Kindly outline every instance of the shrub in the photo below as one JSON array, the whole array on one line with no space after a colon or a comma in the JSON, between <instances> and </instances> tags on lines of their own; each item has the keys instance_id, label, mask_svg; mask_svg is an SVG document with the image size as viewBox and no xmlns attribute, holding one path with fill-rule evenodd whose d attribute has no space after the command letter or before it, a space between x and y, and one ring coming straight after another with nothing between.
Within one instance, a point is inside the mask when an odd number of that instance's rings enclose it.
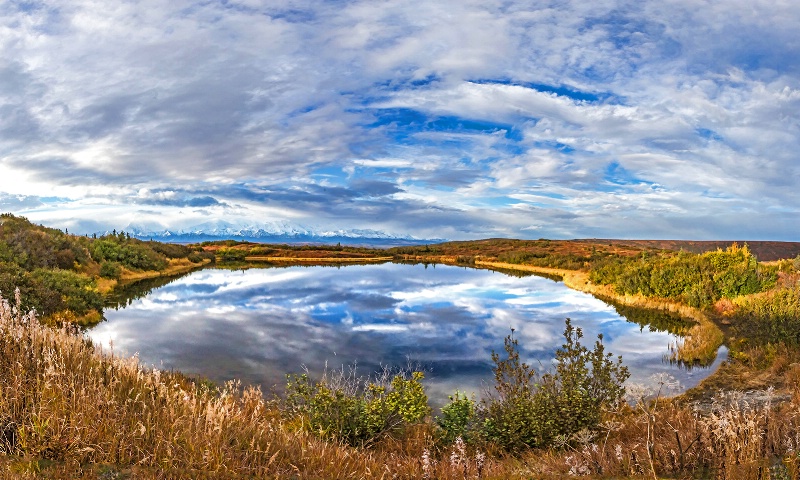
<instances>
[{"instance_id":1,"label":"shrub","mask_svg":"<svg viewBox=\"0 0 800 480\"><path fill-rule=\"evenodd\" d=\"M466 265L475 265L476 259L474 255L460 255L456 257L456 263Z\"/></svg>"},{"instance_id":2,"label":"shrub","mask_svg":"<svg viewBox=\"0 0 800 480\"><path fill-rule=\"evenodd\" d=\"M129 268L139 270L163 270L168 264L166 257L150 248L143 242L133 239L129 240L120 238L112 235L113 236L107 236L93 242L90 248L92 258L98 262L109 261L118 262Z\"/></svg>"},{"instance_id":3,"label":"shrub","mask_svg":"<svg viewBox=\"0 0 800 480\"><path fill-rule=\"evenodd\" d=\"M192 251L190 247L183 245L171 243L165 243L152 241L148 241L143 244L150 248L154 251L171 259L188 257Z\"/></svg>"},{"instance_id":4,"label":"shrub","mask_svg":"<svg viewBox=\"0 0 800 480\"><path fill-rule=\"evenodd\" d=\"M745 297L735 300L738 308L729 319L732 323L733 331L739 336L756 345L762 345L772 343L782 343L795 347L800 346L800 285L789 288L779 288L757 296Z\"/></svg>"},{"instance_id":5,"label":"shrub","mask_svg":"<svg viewBox=\"0 0 800 480\"><path fill-rule=\"evenodd\" d=\"M187 257L188 260L193 263L200 263L202 262L204 257L200 254L196 252L191 252Z\"/></svg>"},{"instance_id":6,"label":"shrub","mask_svg":"<svg viewBox=\"0 0 800 480\"><path fill-rule=\"evenodd\" d=\"M4 215L0 220L0 261L13 262L29 271L38 268L51 268L72 269L79 265L85 265L89 259L88 252L82 244L82 239L68 235L61 231L32 224L26 218L9 215Z\"/></svg>"},{"instance_id":7,"label":"shrub","mask_svg":"<svg viewBox=\"0 0 800 480\"><path fill-rule=\"evenodd\" d=\"M33 298L31 302L36 310L44 315L48 315L68 309L78 315L84 315L93 310L102 311L103 301L102 297L97 291L93 280L68 270L56 270L37 269L29 275L33 281Z\"/></svg>"},{"instance_id":8,"label":"shrub","mask_svg":"<svg viewBox=\"0 0 800 480\"><path fill-rule=\"evenodd\" d=\"M239 261L244 261L248 255L247 251L240 249L231 248L223 247L218 250L217 255L221 261L228 261L232 262Z\"/></svg>"},{"instance_id":9,"label":"shrub","mask_svg":"<svg viewBox=\"0 0 800 480\"><path fill-rule=\"evenodd\" d=\"M621 400L624 393L623 383L629 376L628 368L622 365L621 356L613 362L611 353L606 354L600 336L591 351L580 343L583 334L581 329L572 326L571 321L567 318L564 334L565 343L557 350L555 371L540 376L528 365L520 360L517 340L510 334L505 340L506 358L502 359L493 351L492 358L495 363L495 395L481 402L479 415L483 418L483 433L487 439L496 443L508 450L518 450L528 447L541 447L551 445L558 436L567 438L584 429L592 430L598 428L604 410L617 405Z\"/></svg>"},{"instance_id":10,"label":"shrub","mask_svg":"<svg viewBox=\"0 0 800 480\"><path fill-rule=\"evenodd\" d=\"M306 374L287 376L286 411L289 417L299 420L302 428L325 438L340 440L352 445L368 445L384 435L402 431L403 427L421 422L430 412L421 381L425 376L420 372L413 372L409 378L402 373L393 376L390 382L388 373L375 380L365 379L342 373L331 376L324 375L319 382L312 382Z\"/></svg>"},{"instance_id":11,"label":"shrub","mask_svg":"<svg viewBox=\"0 0 800 480\"><path fill-rule=\"evenodd\" d=\"M101 277L106 278L115 279L119 279L121 275L122 271L122 267L120 263L110 261L106 261L101 264L99 273Z\"/></svg>"},{"instance_id":12,"label":"shrub","mask_svg":"<svg viewBox=\"0 0 800 480\"><path fill-rule=\"evenodd\" d=\"M436 418L436 423L441 432L441 436L445 443L451 443L460 437L466 441L470 441L474 428L476 408L475 400L466 396L456 391L454 395L448 397L450 402L441 408L441 416Z\"/></svg>"},{"instance_id":13,"label":"shrub","mask_svg":"<svg viewBox=\"0 0 800 480\"><path fill-rule=\"evenodd\" d=\"M620 294L640 294L646 296L675 299L696 307L708 307L721 298L729 298L761 292L773 286L777 279L777 266L761 266L746 246L740 247L735 244L724 251L720 249L699 255L682 252L676 255L644 256L634 259L611 259L597 262L591 270L589 278L593 283L613 285L616 292Z\"/></svg>"},{"instance_id":14,"label":"shrub","mask_svg":"<svg viewBox=\"0 0 800 480\"><path fill-rule=\"evenodd\" d=\"M551 397L554 408L554 415L562 434L571 434L586 428L593 429L599 425L603 408L616 406L626 392L622 385L629 376L628 368L622 365L622 359L618 356L615 362L611 353L606 354L600 334L592 351L579 342L583 335L581 329L573 327L567 318L564 335L565 342L556 353L556 370L554 374L546 374L543 378L539 393Z\"/></svg>"},{"instance_id":15,"label":"shrub","mask_svg":"<svg viewBox=\"0 0 800 480\"><path fill-rule=\"evenodd\" d=\"M520 360L518 348L518 340L514 339L512 334L505 338L504 346L507 356L504 360L495 352L491 353L495 366L494 371L496 396L482 400L479 415L483 418L482 433L488 440L498 443L507 450L518 450L526 446L537 446L543 444L542 432L545 414L543 406L534 395L536 372L528 365Z\"/></svg>"}]
</instances>

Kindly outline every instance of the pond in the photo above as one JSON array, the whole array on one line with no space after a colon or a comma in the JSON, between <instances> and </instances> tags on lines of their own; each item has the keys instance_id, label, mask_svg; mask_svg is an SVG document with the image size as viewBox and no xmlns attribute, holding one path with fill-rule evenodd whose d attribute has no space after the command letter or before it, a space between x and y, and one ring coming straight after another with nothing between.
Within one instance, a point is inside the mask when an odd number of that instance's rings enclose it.
<instances>
[{"instance_id":1,"label":"pond","mask_svg":"<svg viewBox=\"0 0 800 480\"><path fill-rule=\"evenodd\" d=\"M669 349L678 339L675 335L626 320L611 305L552 280L536 276L513 276L498 272L441 265L383 263L342 267L302 266L237 270L204 269L164 284L144 284L153 290L147 294L131 290L129 301L117 299L116 309L106 308L106 320L88 332L93 341L124 355L138 354L143 364L205 377L217 382L235 378L251 384L260 384L266 392L285 384L285 374L307 370L316 377L325 369L355 368L364 376L385 367L398 368L409 366L426 370L425 386L433 404L440 404L457 389L479 394L492 385L492 351L503 352L504 338L514 330L524 360L540 370L550 367L555 350L563 343L564 319L569 318L584 331L583 343L591 348L599 332L603 334L606 351L621 356L633 375L628 382L649 383L654 374L671 374L681 385L673 385L673 393L692 386L713 371L723 355L709 368L686 368L668 362ZM676 319L647 320L664 328Z\"/></svg>"}]
</instances>

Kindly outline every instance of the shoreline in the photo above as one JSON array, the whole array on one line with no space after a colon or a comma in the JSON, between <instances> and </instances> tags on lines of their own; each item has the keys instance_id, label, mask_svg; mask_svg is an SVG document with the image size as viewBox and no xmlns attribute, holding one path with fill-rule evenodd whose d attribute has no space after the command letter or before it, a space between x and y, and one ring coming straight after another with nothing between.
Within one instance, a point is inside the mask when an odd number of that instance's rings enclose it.
<instances>
[{"instance_id":1,"label":"shoreline","mask_svg":"<svg viewBox=\"0 0 800 480\"><path fill-rule=\"evenodd\" d=\"M696 322L682 337L683 341L676 349L673 359L689 363L712 364L716 357L719 349L724 343L724 335L721 329L700 309L669 300L648 298L641 295L618 295L610 286L593 284L589 281L587 272L572 270L476 260L474 265L490 268L523 271L561 277L563 282L566 286L575 290L590 294L601 299L605 297L623 305L671 312Z\"/></svg>"},{"instance_id":2,"label":"shoreline","mask_svg":"<svg viewBox=\"0 0 800 480\"><path fill-rule=\"evenodd\" d=\"M724 333L702 310L678 302L656 298L650 298L640 295L618 295L610 286L593 284L588 278L588 273L583 271L500 262L487 261L476 259L466 264L458 261L458 256L434 256L404 255L402 259L394 257L348 258L332 259L343 263L359 261L364 263L382 261L432 263L439 263L468 268L485 268L495 270L506 270L532 273L552 277L558 277L569 288L595 296L601 300L608 299L622 305L671 312L695 323L681 337L681 342L675 349L672 359L689 364L711 365L717 357L717 353L724 342ZM301 263L324 262L328 259L289 257L247 257L247 259L256 258L280 259L282 263Z\"/></svg>"},{"instance_id":3,"label":"shoreline","mask_svg":"<svg viewBox=\"0 0 800 480\"><path fill-rule=\"evenodd\" d=\"M259 256L248 256L243 260L251 262L265 262L288 263L296 262L301 263L356 263L360 262L365 263L372 263L390 261L395 258L391 256L383 257L295 257L260 256Z\"/></svg>"},{"instance_id":4,"label":"shoreline","mask_svg":"<svg viewBox=\"0 0 800 480\"><path fill-rule=\"evenodd\" d=\"M153 270L149 271L136 272L125 269L118 279L97 278L98 290L104 297L118 286L131 283L142 280L183 274L206 266L211 262L205 259L202 263L196 264L184 259L170 260L170 264L166 269L158 271Z\"/></svg>"},{"instance_id":5,"label":"shoreline","mask_svg":"<svg viewBox=\"0 0 800 480\"><path fill-rule=\"evenodd\" d=\"M618 295L610 286L593 284L588 278L588 273L583 271L479 260L465 264L458 262L457 257L443 256L411 256L404 259L405 261L440 263L456 266L525 272L559 278L569 288L595 296L601 300L608 299L622 305L670 312L695 322L681 337L682 341L673 352L673 360L694 364L711 365L716 358L719 348L723 345L724 335L721 329L700 309L673 301L645 297L641 295ZM286 264L366 264L399 261L395 256L374 257L294 257L272 256L248 256L243 260L254 263L262 262ZM97 285L100 292L105 295L121 284L147 279L176 275L189 272L208 265L209 260L197 265L182 259L172 261L167 269L160 271L132 272L127 271L117 280L104 280L102 285Z\"/></svg>"}]
</instances>

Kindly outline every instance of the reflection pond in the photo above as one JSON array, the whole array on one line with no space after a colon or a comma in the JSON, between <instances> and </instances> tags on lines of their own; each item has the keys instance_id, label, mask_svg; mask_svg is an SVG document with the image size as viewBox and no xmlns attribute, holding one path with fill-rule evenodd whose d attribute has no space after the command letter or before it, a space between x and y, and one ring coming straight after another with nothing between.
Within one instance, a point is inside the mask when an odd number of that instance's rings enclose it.
<instances>
[{"instance_id":1,"label":"reflection pond","mask_svg":"<svg viewBox=\"0 0 800 480\"><path fill-rule=\"evenodd\" d=\"M599 332L603 334L606 351L620 356L633 373L629 382L648 383L659 373L672 374L680 383L677 391L693 386L714 369L723 355L709 368L686 369L666 360L678 337L671 333L677 319L651 313L637 325L634 310L621 311L633 321L628 321L612 306L584 293L569 289L562 283L538 276L513 276L498 272L441 265L383 263L342 267L302 266L237 270L203 269L182 277L137 286L152 290L148 293L129 289L129 300L114 298L105 313L107 320L88 332L93 341L124 355L138 354L143 364L205 377L220 383L231 378L262 385L266 392L285 383L285 373L299 373L305 368L316 377L326 368L339 369L356 365L357 373L366 375L385 367L422 367L426 373L425 385L433 404L440 404L457 389L480 394L493 381L491 351L503 352L503 339L514 329L524 359L540 371L550 366L555 351L562 343L565 317L584 330L583 343L591 348Z\"/></svg>"}]
</instances>

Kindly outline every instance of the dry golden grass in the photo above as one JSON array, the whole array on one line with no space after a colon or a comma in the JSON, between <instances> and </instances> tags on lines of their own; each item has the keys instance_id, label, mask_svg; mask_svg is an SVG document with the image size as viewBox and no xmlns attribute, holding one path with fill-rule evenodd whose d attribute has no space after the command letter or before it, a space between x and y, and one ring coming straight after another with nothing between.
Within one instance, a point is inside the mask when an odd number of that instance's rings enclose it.
<instances>
[{"instance_id":1,"label":"dry golden grass","mask_svg":"<svg viewBox=\"0 0 800 480\"><path fill-rule=\"evenodd\" d=\"M100 293L107 294L116 287L119 283L132 282L145 279L171 276L189 272L207 264L211 261L205 258L202 263L193 263L184 257L177 259L169 259L169 265L164 270L156 271L136 271L123 267L121 276L118 280L114 279L103 278L96 275L97 288Z\"/></svg>"},{"instance_id":2,"label":"dry golden grass","mask_svg":"<svg viewBox=\"0 0 800 480\"><path fill-rule=\"evenodd\" d=\"M711 478L723 480L800 479L800 429L800 404L797 399L776 403L779 398L770 390L746 393L737 392L719 393L706 402L689 405L679 399L641 398L605 423L599 432L579 432L563 450L533 451L523 454L520 459L526 468L525 473L531 478L560 478L578 476L598 478Z\"/></svg>"},{"instance_id":3,"label":"dry golden grass","mask_svg":"<svg viewBox=\"0 0 800 480\"><path fill-rule=\"evenodd\" d=\"M137 478L391 478L422 478L422 450L433 448L432 435L408 435L404 442L388 441L371 450L361 450L317 439L313 434L299 430L290 422L285 422L276 403L265 400L258 387L243 388L231 381L219 393L198 385L179 374L144 369L135 358L121 358L110 352L103 353L68 328L57 330L41 325L34 315L23 315L2 299L0 307L0 450L7 455L0 464L0 478L23 478L36 474L48 460L56 464L43 470L51 478L94 478L98 465L110 465L117 469L132 469ZM494 460L486 462L481 471L489 474L503 466ZM458 478L445 473L449 470L439 465L436 478ZM502 471L495 479L508 476Z\"/></svg>"},{"instance_id":4,"label":"dry golden grass","mask_svg":"<svg viewBox=\"0 0 800 480\"><path fill-rule=\"evenodd\" d=\"M176 275L194 270L208 263L209 259L204 259L202 263L193 263L185 258L169 259L169 265L164 270L156 271L134 271L124 268L120 280L122 282L127 282L164 276Z\"/></svg>"},{"instance_id":5,"label":"dry golden grass","mask_svg":"<svg viewBox=\"0 0 800 480\"><path fill-rule=\"evenodd\" d=\"M797 479L800 444L800 390L778 405L768 391L760 395L726 394L697 405L638 396L635 404L609 415L599 431L580 433L550 449L506 456L488 444L440 444L432 421L411 428L402 435L383 439L367 450L318 439L312 433L298 429L299 422L284 419L279 401L266 401L259 389L228 382L219 392L175 373L144 369L135 358L122 358L100 350L68 327L58 330L42 326L34 316L22 314L6 301L0 300L0 479L59 478L260 479L264 478L327 479L472 479L561 478L577 475L599 478L644 478ZM779 362L789 381L800 381L800 364Z\"/></svg>"},{"instance_id":6,"label":"dry golden grass","mask_svg":"<svg viewBox=\"0 0 800 480\"><path fill-rule=\"evenodd\" d=\"M302 474L312 476L324 473L332 461L344 472L340 478L357 477L369 470L378 470L383 466L368 455L354 455L348 449L320 441L306 433L289 431L283 424L278 411L267 402L257 388L240 389L235 383L227 384L219 395L205 391L179 375L142 369L135 358L125 359L98 352L82 338L41 326L35 317L15 314L7 303L2 307L2 336L0 416L3 434L3 449L9 453L53 460L73 465L102 463L146 467L167 478L191 478L194 472L212 473L220 478L248 475L258 477Z\"/></svg>"}]
</instances>

